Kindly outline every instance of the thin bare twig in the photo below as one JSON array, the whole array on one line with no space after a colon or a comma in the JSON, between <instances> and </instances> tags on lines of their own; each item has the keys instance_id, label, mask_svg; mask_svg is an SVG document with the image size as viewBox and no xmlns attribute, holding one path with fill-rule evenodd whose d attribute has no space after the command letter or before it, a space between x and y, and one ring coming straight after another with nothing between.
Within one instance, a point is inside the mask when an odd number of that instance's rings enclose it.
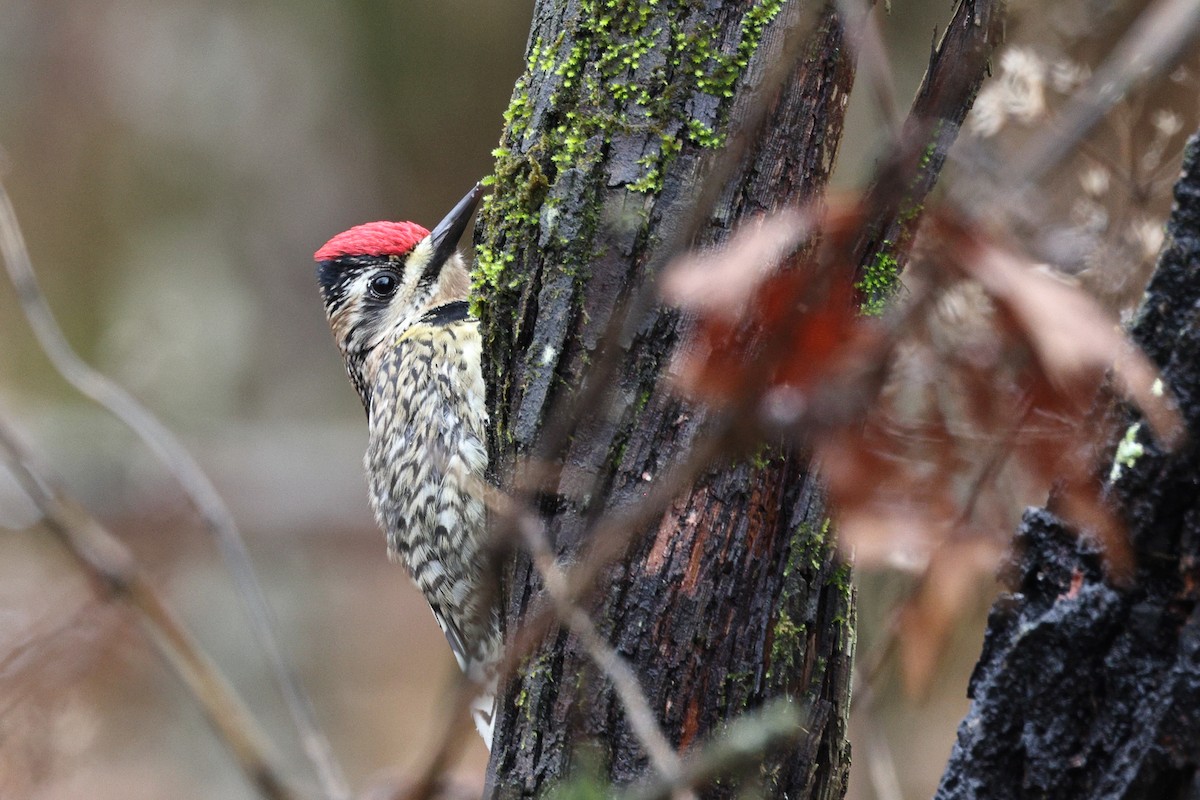
<instances>
[{"instance_id":1,"label":"thin bare twig","mask_svg":"<svg viewBox=\"0 0 1200 800\"><path fill-rule=\"evenodd\" d=\"M89 576L101 597L123 603L135 612L139 622L168 664L191 692L251 783L268 800L298 800L299 795L291 788L268 754L266 739L249 712L189 632L164 603L125 545L65 494L18 439L5 419L0 418L0 449L17 480L42 513L44 523Z\"/></svg>"},{"instance_id":2,"label":"thin bare twig","mask_svg":"<svg viewBox=\"0 0 1200 800\"><path fill-rule=\"evenodd\" d=\"M1080 91L1073 95L1061 115L1061 129L1036 141L1017 156L1016 163L1007 164L1001 186L1014 197L1014 204L1049 171L1059 164L1110 110L1134 88L1175 64L1200 29L1200 4L1192 0L1160 0L1138 16L1130 31L1121 39Z\"/></svg>"},{"instance_id":3,"label":"thin bare twig","mask_svg":"<svg viewBox=\"0 0 1200 800\"><path fill-rule=\"evenodd\" d=\"M711 468L722 455L729 452L731 428L727 420L716 422L701 440L693 445L692 450L652 484L644 498L629 510L602 515L583 537L589 544L578 562L565 574L564 581L569 598L574 603L590 594L603 571L626 552L630 543L664 514L675 498L705 470Z\"/></svg>"},{"instance_id":4,"label":"thin bare twig","mask_svg":"<svg viewBox=\"0 0 1200 800\"><path fill-rule=\"evenodd\" d=\"M682 776L682 761L656 719L638 679L628 662L603 639L588 613L574 601L567 574L559 565L542 522L526 509L521 509L514 500L501 492L480 485L477 489L487 498L489 507L504 517L514 526L530 553L534 564L550 597L557 618L579 638L590 658L612 683L623 706L632 729L658 772L665 781L678 783ZM680 794L681 798L695 798L692 792L683 789Z\"/></svg>"},{"instance_id":5,"label":"thin bare twig","mask_svg":"<svg viewBox=\"0 0 1200 800\"><path fill-rule=\"evenodd\" d=\"M507 494L468 474L460 473L457 478L466 482L468 489L483 498L490 511L497 515L490 529L494 537L498 531L515 531L523 541L550 597L555 617L579 638L591 659L613 684L633 729L655 768L665 781L679 782L682 774L682 761L655 718L647 698L632 668L602 637L587 612L577 604L570 590L568 576L558 564L542 523L533 513ZM420 800L429 796L437 787L439 776L454 755L450 746L465 730L466 713L471 696L478 688L463 676L457 686L446 716L446 726L430 756L423 764L416 779L402 796L407 800ZM694 800L694 793L681 786L678 800Z\"/></svg>"},{"instance_id":6,"label":"thin bare twig","mask_svg":"<svg viewBox=\"0 0 1200 800\"><path fill-rule=\"evenodd\" d=\"M794 700L780 699L771 702L755 712L749 712L732 721L721 734L713 737L697 752L684 759L682 777L675 783L660 781L637 786L617 796L619 800L666 800L680 785L692 788L702 786L719 777L745 770L757 768L767 750L794 740L808 732L806 725L820 727L811 710Z\"/></svg>"},{"instance_id":7,"label":"thin bare twig","mask_svg":"<svg viewBox=\"0 0 1200 800\"><path fill-rule=\"evenodd\" d=\"M991 177L990 181L977 180L959 188L956 206L978 218L995 219L998 210L1022 220L1031 217L1031 193L1045 176L1063 162L1119 102L1133 90L1176 64L1200 30L1200 5L1193 0L1159 0L1139 15L1132 27L1113 48L1080 90L1072 96L1052 127L1032 140L1012 159L1004 160L1002 174L987 166L978 146L964 148L954 157L967 169ZM1125 147L1126 154L1132 159L1134 149Z\"/></svg>"},{"instance_id":8,"label":"thin bare twig","mask_svg":"<svg viewBox=\"0 0 1200 800\"><path fill-rule=\"evenodd\" d=\"M263 649L301 739L302 745L318 776L326 796L332 800L350 800L350 790L329 743L317 722L315 712L275 634L273 617L243 539L230 512L204 471L173 433L127 391L83 361L73 349L55 319L37 279L13 206L5 187L0 182L0 249L22 310L51 363L71 385L121 420L142 440L178 482L199 513L205 528L215 539L250 620L252 632Z\"/></svg>"},{"instance_id":9,"label":"thin bare twig","mask_svg":"<svg viewBox=\"0 0 1200 800\"><path fill-rule=\"evenodd\" d=\"M441 725L423 759L414 770L413 778L398 795L398 800L429 800L440 793L444 773L456 759L464 741L471 728L469 709L480 688L463 673L459 672L449 698L443 703L440 715Z\"/></svg>"},{"instance_id":10,"label":"thin bare twig","mask_svg":"<svg viewBox=\"0 0 1200 800\"><path fill-rule=\"evenodd\" d=\"M899 136L901 122L895 99L896 92L886 47L876 14L877 5L860 0L835 0L839 15L842 19L843 34L848 45L857 58L859 72L863 73L881 121L893 138Z\"/></svg>"},{"instance_id":11,"label":"thin bare twig","mask_svg":"<svg viewBox=\"0 0 1200 800\"><path fill-rule=\"evenodd\" d=\"M875 720L868 720L866 733L867 745L867 771L877 800L903 800L904 796L900 783L899 775L889 742L880 724Z\"/></svg>"},{"instance_id":12,"label":"thin bare twig","mask_svg":"<svg viewBox=\"0 0 1200 800\"><path fill-rule=\"evenodd\" d=\"M723 447L723 437L729 429L723 426L696 444L690 454L655 483L647 497L627 512L604 514L592 528L589 548L578 564L563 574L560 582L567 600L573 604L589 593L605 568L623 553L634 536L664 512L674 497L708 466ZM429 800L437 792L442 773L455 757L469 728L468 709L478 690L478 685L461 675L443 709L444 724L426 754L413 771L414 777L400 800ZM506 637L503 655L496 669L501 686L517 670L524 660L544 638L558 619L555 608L543 608ZM493 501L499 493L484 484L477 487L483 497ZM495 537L498 525L491 528Z\"/></svg>"},{"instance_id":13,"label":"thin bare twig","mask_svg":"<svg viewBox=\"0 0 1200 800\"><path fill-rule=\"evenodd\" d=\"M718 455L726 450L726 437L730 431L728 424L722 424L695 444L690 453L652 484L647 495L630 509L603 515L584 533L589 545L577 562L566 572L563 580L570 600L577 603L592 592L603 571L624 553L631 541L664 513L676 496L688 486L703 470L711 467ZM503 658L498 668L501 677L511 675L548 632L556 617L552 609L542 609L524 622L519 629L507 637Z\"/></svg>"}]
</instances>

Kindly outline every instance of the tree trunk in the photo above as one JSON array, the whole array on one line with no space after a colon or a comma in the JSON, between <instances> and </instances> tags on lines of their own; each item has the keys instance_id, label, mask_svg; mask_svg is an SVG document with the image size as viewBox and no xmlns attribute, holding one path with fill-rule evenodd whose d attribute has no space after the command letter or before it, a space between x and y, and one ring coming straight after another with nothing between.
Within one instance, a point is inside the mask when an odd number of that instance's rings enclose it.
<instances>
[{"instance_id":1,"label":"tree trunk","mask_svg":"<svg viewBox=\"0 0 1200 800\"><path fill-rule=\"evenodd\" d=\"M1197 564L1200 560L1200 497L1196 490L1200 462L1200 284L1195 266L1200 262L1200 138L1193 138L1187 149L1164 250L1133 329L1133 337L1163 371L1163 380L1178 400L1192 438L1169 455L1159 449L1133 414L1125 414L1109 494L1125 518L1137 559L1136 576L1128 587L1106 581L1100 553L1070 533L1051 509L1028 511L1019 532L1021 551L1010 568L1010 589L992 609L982 655L968 691L974 703L962 726L937 798L958 798L1199 798L1200 747L1200 610L1196 606Z\"/></svg>"},{"instance_id":2,"label":"tree trunk","mask_svg":"<svg viewBox=\"0 0 1200 800\"><path fill-rule=\"evenodd\" d=\"M581 382L623 300L643 281L649 255L696 193L704 158L744 116L754 87L783 46L782 30L802 12L795 2L606 4L575 1L536 4L527 68L515 91L497 167L497 196L481 214L480 271L488 280L488 301L481 311L492 372L495 461L501 470L533 451L553 404ZM849 765L844 722L848 706L853 607L846 570L834 562L821 499L802 456L788 454L711 472L673 506L657 528L635 542L626 562L600 588L594 608L603 633L631 663L666 733L682 749L719 724L784 692L814 699L817 711L808 734L774 779L797 797L841 797ZM601 411L580 422L563 451L540 454L563 464L557 512L549 522L561 553L574 554L587 521L602 510L631 505L695 435L703 419L675 398L658 376L677 339L678 319L657 306L642 319ZM609 779L624 783L646 773L646 758L611 689L572 637L549 635L502 697L490 774L496 797L535 796L566 776L583 740ZM809 56L800 60L762 133L743 157L700 238L712 242L744 215L818 196L829 175L853 74L832 8L821 10ZM526 616L541 584L522 557L508 576L510 626Z\"/></svg>"},{"instance_id":3,"label":"tree trunk","mask_svg":"<svg viewBox=\"0 0 1200 800\"><path fill-rule=\"evenodd\" d=\"M705 429L705 415L678 399L661 377L684 324L671 310L640 300L672 247L719 242L739 219L784 204L819 199L832 168L854 72L834 7L781 0L630 3L592 0L538 0L524 71L514 93L497 157L494 194L484 203L477 232L476 307L484 331L494 469L504 485L524 460L555 467L553 485L539 485L538 501L562 560L578 557L592 523L605 512L636 506ZM757 776L720 781L706 796L727 797L756 782L772 797L841 798L850 761L846 734L855 607L847 568L837 560L821 494L805 453L773 448L732 464L713 464L635 539L621 562L606 573L588 605L603 635L631 665L671 743L684 751L731 719L776 697L802 699L808 714L803 737L762 760ZM537 796L572 773L573 759L600 771L603 778L623 785L647 773L647 757L607 679L598 673L575 637L556 631L542 640L501 696L489 775L494 798ZM508 572L506 621L510 631L540 607L541 584L527 557L517 556ZM707 170L726 141L738 144L740 154L694 225L691 208L714 180ZM955 132L981 77L986 54L971 64L970 96L946 114ZM776 97L760 96L764 77L794 61ZM956 19L962 32L979 30L969 1ZM800 54L788 32L802 27L811 32ZM614 369L604 368L615 340L621 348ZM905 225L919 216L908 207Z\"/></svg>"}]
</instances>

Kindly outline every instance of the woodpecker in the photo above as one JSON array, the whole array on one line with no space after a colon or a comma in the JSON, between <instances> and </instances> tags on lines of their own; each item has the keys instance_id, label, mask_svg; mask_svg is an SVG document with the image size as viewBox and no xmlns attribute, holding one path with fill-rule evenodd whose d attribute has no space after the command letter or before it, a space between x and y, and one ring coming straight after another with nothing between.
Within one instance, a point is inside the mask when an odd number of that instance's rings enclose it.
<instances>
[{"instance_id":1,"label":"woodpecker","mask_svg":"<svg viewBox=\"0 0 1200 800\"><path fill-rule=\"evenodd\" d=\"M365 460L371 508L386 537L389 557L402 562L428 602L462 670L484 689L473 708L477 728L490 748L495 687L494 668L500 653L499 614L495 602L484 602L481 584L485 567L485 507L478 492L487 466L485 392L481 368L481 343L477 320L468 314L468 270L455 248L483 192L478 183L431 232L413 222L375 222L359 225L333 237L315 253L317 277L326 315L350 378L368 415L369 437Z\"/></svg>"}]
</instances>

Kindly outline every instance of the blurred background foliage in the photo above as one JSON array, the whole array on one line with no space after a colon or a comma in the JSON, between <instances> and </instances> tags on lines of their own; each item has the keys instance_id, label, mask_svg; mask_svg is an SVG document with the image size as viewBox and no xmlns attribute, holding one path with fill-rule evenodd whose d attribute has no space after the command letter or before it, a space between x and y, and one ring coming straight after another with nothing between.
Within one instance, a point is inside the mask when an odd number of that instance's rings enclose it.
<instances>
[{"instance_id":1,"label":"blurred background foliage","mask_svg":"<svg viewBox=\"0 0 1200 800\"><path fill-rule=\"evenodd\" d=\"M311 253L334 233L365 220L410 218L431 225L476 180L488 173L513 82L521 70L533 3L480 0L245 0L0 0L0 136L5 172L41 281L67 334L86 359L125 384L182 435L215 480L245 531L291 651L355 787L412 762L425 742L453 663L427 607L399 569L389 563L367 508L360 463L366 436L362 412L328 334L313 280ZM0 475L0 624L0 797L231 798L252 796L201 717L127 619L97 602L64 556L29 524L37 517ZM221 565L176 487L122 425L67 389L36 347L7 285L0 287L0 403L77 495L127 540L276 739L285 761L300 766L299 749ZM896 680L885 680L870 724L888 734L906 798L931 795L965 706L966 679L976 656L991 587L980 587L928 697L921 704L900 698ZM922 75L935 29L950 17L949 0L894 0L884 22L900 105L906 107ZM878 121L861 91L853 99L835 182L856 186L880 143ZM905 583L893 575L863 580L861 647L868 647ZM1089 44L1120 30L1120 3L1080 2L1067 21L1087 20ZM1035 4L1016 3L1009 37L1043 43L1059 34ZM869 798L870 746L857 747L852 797ZM473 739L463 778L478 783L486 753Z\"/></svg>"}]
</instances>

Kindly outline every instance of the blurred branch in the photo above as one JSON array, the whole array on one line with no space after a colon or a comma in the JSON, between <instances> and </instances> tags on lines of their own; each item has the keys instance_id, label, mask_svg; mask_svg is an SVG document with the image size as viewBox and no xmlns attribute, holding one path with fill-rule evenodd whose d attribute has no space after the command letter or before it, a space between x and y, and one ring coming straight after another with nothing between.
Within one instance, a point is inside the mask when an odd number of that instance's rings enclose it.
<instances>
[{"instance_id":1,"label":"blurred branch","mask_svg":"<svg viewBox=\"0 0 1200 800\"><path fill-rule=\"evenodd\" d=\"M472 702L479 692L479 686L467 677L465 673L457 672L457 676L449 698L442 703L439 716L441 723L440 729L432 739L432 745L413 771L415 777L394 795L400 800L429 800L440 795L443 788L445 773L456 758L461 749L464 737L471 729L469 710Z\"/></svg>"},{"instance_id":2,"label":"blurred branch","mask_svg":"<svg viewBox=\"0 0 1200 800\"><path fill-rule=\"evenodd\" d=\"M665 781L676 780L681 787L695 785L688 781L686 768L655 721L643 691L629 666L600 638L591 620L576 604L589 594L604 569L622 554L636 533L662 514L675 496L724 450L727 425L700 441L686 458L654 484L648 496L627 512L603 515L594 526L588 550L574 567L564 572L555 562L542 531L522 531L552 600L552 607L540 610L506 638L502 659L496 669L501 684L513 675L536 645L547 635L556 621L564 622L578 635L595 661L616 687L634 730ZM470 727L468 711L479 687L464 675L459 675L449 699L442 705L442 725L426 755L414 770L412 779L397 796L401 800L430 800L439 794L445 770L454 760ZM516 501L486 484L475 486L493 510L500 511L506 524L522 526L522 518L515 505ZM493 528L492 536L499 539L499 528Z\"/></svg>"},{"instance_id":3,"label":"blurred branch","mask_svg":"<svg viewBox=\"0 0 1200 800\"><path fill-rule=\"evenodd\" d=\"M1193 0L1159 0L1138 16L1131 29L1117 44L1080 91L1073 95L1061 115L1060 125L1024 149L1024 158L1018 157L1016 163L1006 165L1000 184L1010 196L1010 205L1017 206L1021 197L1049 171L1058 165L1110 110L1135 87L1174 65L1200 30L1200 4Z\"/></svg>"},{"instance_id":4,"label":"blurred branch","mask_svg":"<svg viewBox=\"0 0 1200 800\"><path fill-rule=\"evenodd\" d=\"M861 72L867 83L881 121L887 127L890 137L895 138L900 132L900 118L895 99L896 90L892 77L893 71L876 14L877 5L863 0L835 0L847 43L854 53Z\"/></svg>"},{"instance_id":5,"label":"blurred branch","mask_svg":"<svg viewBox=\"0 0 1200 800\"><path fill-rule=\"evenodd\" d=\"M175 478L194 505L209 533L214 537L251 622L252 633L265 652L307 754L329 800L349 800L350 791L328 741L318 725L313 707L274 632L274 621L244 541L227 506L190 452L153 414L123 388L88 365L75 353L56 321L38 282L11 200L4 186L0 183L0 248L21 308L48 358L66 381L125 423L149 448Z\"/></svg>"},{"instance_id":6,"label":"blurred branch","mask_svg":"<svg viewBox=\"0 0 1200 800\"><path fill-rule=\"evenodd\" d=\"M640 683L630 665L601 636L590 616L576 602L571 592L568 574L559 566L542 522L531 514L518 508L515 502L500 492L481 487L489 499L489 507L500 512L516 530L530 552L534 564L550 597L555 614L580 640L591 659L612 683L624 708L632 729L663 780L678 787L677 798L695 798L682 782L682 761L656 719Z\"/></svg>"},{"instance_id":7,"label":"blurred branch","mask_svg":"<svg viewBox=\"0 0 1200 800\"><path fill-rule=\"evenodd\" d=\"M677 782L659 781L633 788L619 795L617 800L667 800L680 786L701 787L717 778L757 768L766 750L797 738L807 732L805 727L809 722L793 700L775 700L757 711L745 714L732 721L720 735L714 737L695 753L683 761L681 777Z\"/></svg>"},{"instance_id":8,"label":"blurred branch","mask_svg":"<svg viewBox=\"0 0 1200 800\"><path fill-rule=\"evenodd\" d=\"M873 719L866 722L867 751L867 769L876 800L904 800L904 796L900 783L899 775L888 740L879 721Z\"/></svg>"},{"instance_id":9,"label":"blurred branch","mask_svg":"<svg viewBox=\"0 0 1200 800\"><path fill-rule=\"evenodd\" d=\"M213 728L231 750L243 772L263 797L273 800L296 800L300 796L289 786L268 755L265 736L209 658L158 595L128 549L85 510L64 493L17 438L6 420L0 418L0 449L18 481L42 513L45 525L90 577L100 597L123 603L132 610L165 660L199 703Z\"/></svg>"},{"instance_id":10,"label":"blurred branch","mask_svg":"<svg viewBox=\"0 0 1200 800\"><path fill-rule=\"evenodd\" d=\"M931 575L927 568L906 592L900 602L894 603L877 643L868 651L859 657L854 671L855 683L851 704L852 711L862 708L868 714L873 713L876 697L875 691L883 668L903 646L903 617L927 590ZM995 479L1002 466L1014 453L1021 433L1030 423L1031 402L1027 397L1022 399L1006 429L992 444L982 465L970 483L959 515L953 524L953 529L963 529L972 522L972 517L987 485Z\"/></svg>"},{"instance_id":11,"label":"blurred branch","mask_svg":"<svg viewBox=\"0 0 1200 800\"><path fill-rule=\"evenodd\" d=\"M565 574L562 580L568 600L573 604L590 595L606 568L623 555L632 541L665 513L673 500L705 470L712 467L734 448L730 425L725 421L714 425L692 449L660 478L652 483L645 497L631 508L602 515L583 536L588 545L580 558ZM505 655L499 670L502 675L510 675L546 634L557 618L553 609L543 609L526 621L515 634L507 637Z\"/></svg>"}]
</instances>

